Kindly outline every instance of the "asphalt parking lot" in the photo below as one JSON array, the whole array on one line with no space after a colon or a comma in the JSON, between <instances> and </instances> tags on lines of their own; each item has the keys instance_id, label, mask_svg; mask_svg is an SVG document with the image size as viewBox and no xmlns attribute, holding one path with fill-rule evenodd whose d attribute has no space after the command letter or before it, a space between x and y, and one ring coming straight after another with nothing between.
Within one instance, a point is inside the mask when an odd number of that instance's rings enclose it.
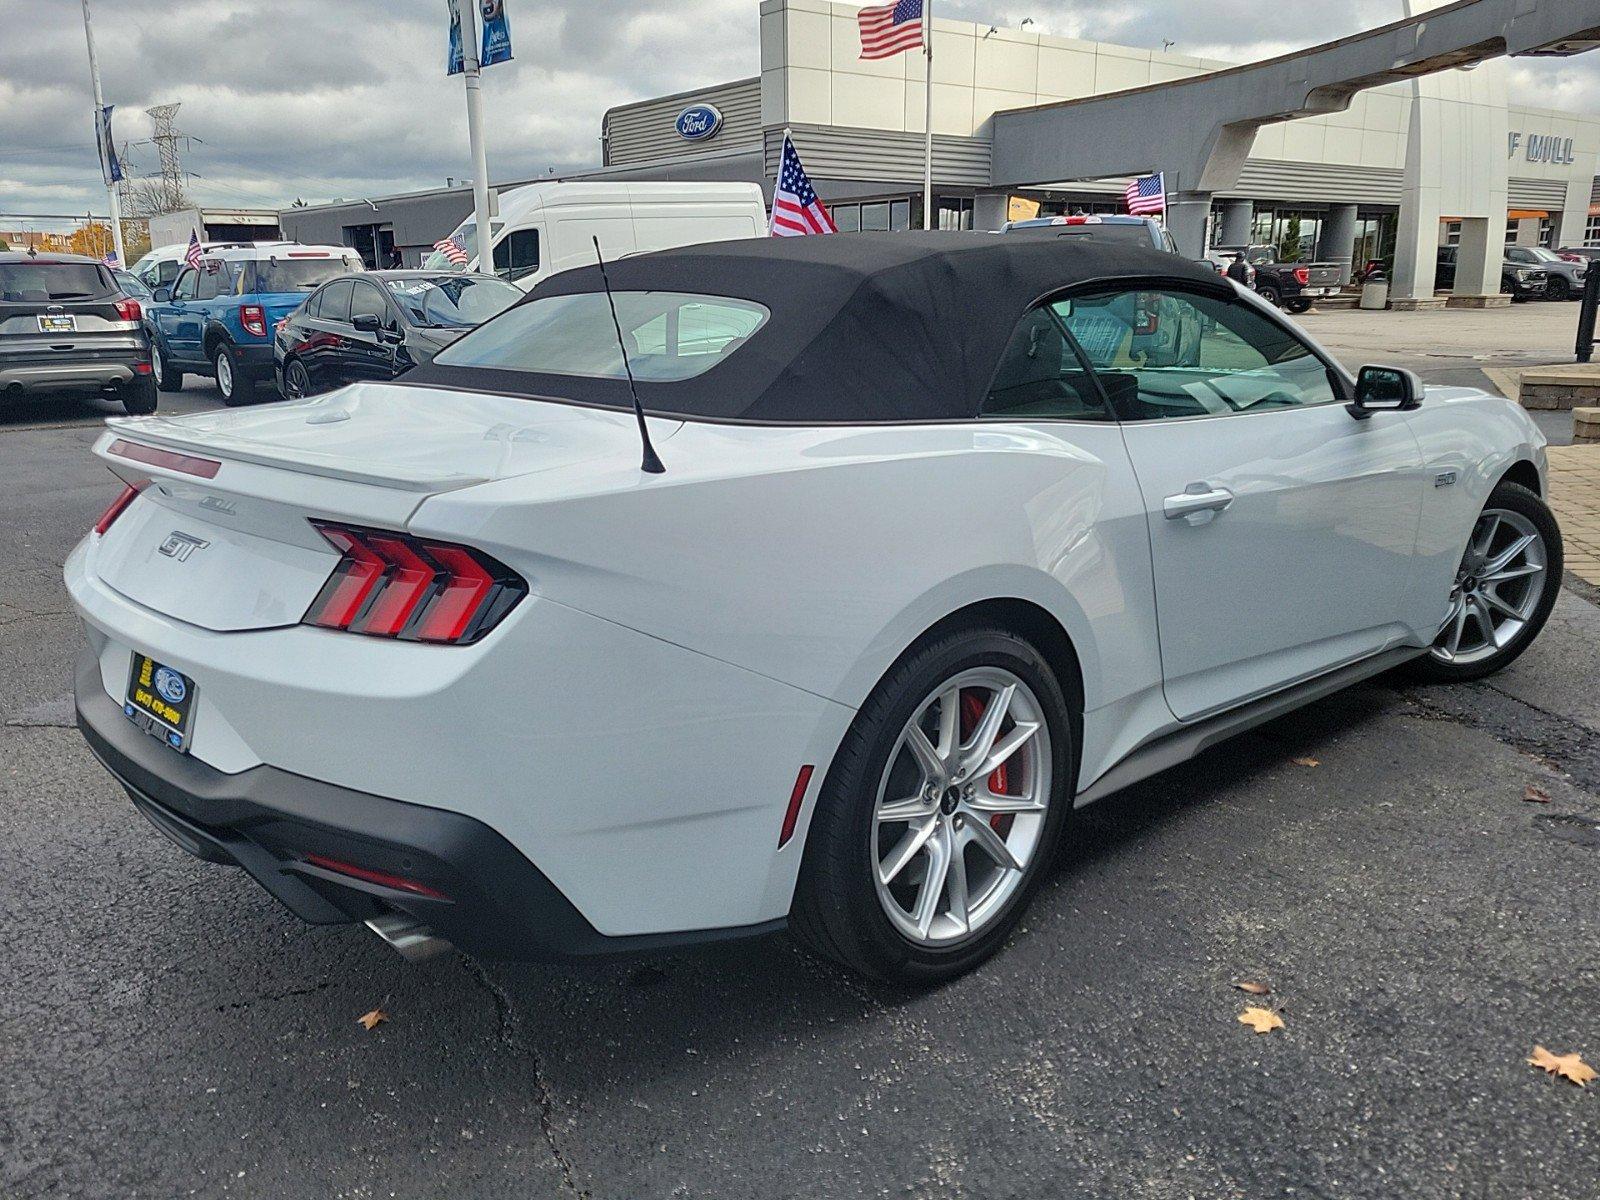
<instances>
[{"instance_id":1,"label":"asphalt parking lot","mask_svg":"<svg viewBox=\"0 0 1600 1200\"><path fill-rule=\"evenodd\" d=\"M807 958L783 938L669 957L554 967L479 962L457 955L410 967L363 930L304 927L239 873L186 858L146 826L70 727L67 678L80 638L60 585L60 562L117 489L88 451L99 423L92 409L41 406L0 416L0 468L9 496L0 532L0 1024L0 1195L8 1197L1022 1197L1590 1197L1600 1176L1600 1084L1581 1089L1525 1065L1536 1043L1600 1066L1600 681L1597 595L1574 581L1542 638L1511 670L1489 682L1442 690L1385 679L1324 700L1081 814L1066 854L1010 948L972 977L925 995L872 987ZM1285 1028L1260 1037L1236 1021L1247 1002L1274 1007ZM216 392L193 381L166 411L214 409ZM355 1018L380 1006L391 1018L368 1033ZM1243 979L1271 985L1259 1002L1232 987Z\"/></svg>"}]
</instances>

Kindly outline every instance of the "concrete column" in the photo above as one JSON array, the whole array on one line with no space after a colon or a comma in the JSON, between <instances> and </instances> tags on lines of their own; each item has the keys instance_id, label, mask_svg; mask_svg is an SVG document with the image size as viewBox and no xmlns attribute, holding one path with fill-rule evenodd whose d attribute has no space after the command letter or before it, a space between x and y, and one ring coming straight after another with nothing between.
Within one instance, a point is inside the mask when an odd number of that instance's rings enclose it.
<instances>
[{"instance_id":1,"label":"concrete column","mask_svg":"<svg viewBox=\"0 0 1600 1200\"><path fill-rule=\"evenodd\" d=\"M1351 281L1353 272L1354 244L1358 207L1352 204L1332 207L1323 218L1316 254L1317 260L1339 264L1340 272L1339 281L1341 286Z\"/></svg>"},{"instance_id":2,"label":"concrete column","mask_svg":"<svg viewBox=\"0 0 1600 1200\"><path fill-rule=\"evenodd\" d=\"M1221 227L1216 244L1227 246L1240 246L1249 244L1251 240L1253 217L1253 202L1247 199L1231 199L1223 201L1221 208Z\"/></svg>"},{"instance_id":3,"label":"concrete column","mask_svg":"<svg viewBox=\"0 0 1600 1200\"><path fill-rule=\"evenodd\" d=\"M1400 301L1402 306L1433 302L1437 267L1439 222L1441 217L1441 196L1436 173L1424 171L1424 153L1430 130L1426 131L1420 85L1413 82L1403 191L1397 227L1393 277L1391 284L1391 302Z\"/></svg>"},{"instance_id":4,"label":"concrete column","mask_svg":"<svg viewBox=\"0 0 1600 1200\"><path fill-rule=\"evenodd\" d=\"M1206 228L1211 209L1212 194L1208 192L1186 192L1172 192L1167 201L1166 223L1180 254L1189 259L1201 259L1206 253Z\"/></svg>"},{"instance_id":5,"label":"concrete column","mask_svg":"<svg viewBox=\"0 0 1600 1200\"><path fill-rule=\"evenodd\" d=\"M1457 252L1456 274L1453 292L1454 297L1499 295L1504 254L1503 227L1491 218L1465 218L1462 222L1462 233Z\"/></svg>"},{"instance_id":6,"label":"concrete column","mask_svg":"<svg viewBox=\"0 0 1600 1200\"><path fill-rule=\"evenodd\" d=\"M1008 218L1009 193L1003 192L986 193L981 191L974 196L973 217L973 229L979 231L997 231L1005 224Z\"/></svg>"}]
</instances>

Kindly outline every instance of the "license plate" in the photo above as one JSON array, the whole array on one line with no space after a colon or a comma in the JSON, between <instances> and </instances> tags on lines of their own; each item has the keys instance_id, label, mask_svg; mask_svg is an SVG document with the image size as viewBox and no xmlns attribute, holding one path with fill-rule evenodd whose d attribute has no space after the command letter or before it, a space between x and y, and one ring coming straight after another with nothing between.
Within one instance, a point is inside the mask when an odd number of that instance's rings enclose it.
<instances>
[{"instance_id":1,"label":"license plate","mask_svg":"<svg viewBox=\"0 0 1600 1200\"><path fill-rule=\"evenodd\" d=\"M143 730L180 752L187 752L189 745L189 727L196 688L192 680L180 672L157 662L146 655L134 653L124 705L124 714Z\"/></svg>"},{"instance_id":2,"label":"license plate","mask_svg":"<svg viewBox=\"0 0 1600 1200\"><path fill-rule=\"evenodd\" d=\"M47 333L76 332L77 328L75 315L46 315L42 314L37 317L40 332Z\"/></svg>"}]
</instances>

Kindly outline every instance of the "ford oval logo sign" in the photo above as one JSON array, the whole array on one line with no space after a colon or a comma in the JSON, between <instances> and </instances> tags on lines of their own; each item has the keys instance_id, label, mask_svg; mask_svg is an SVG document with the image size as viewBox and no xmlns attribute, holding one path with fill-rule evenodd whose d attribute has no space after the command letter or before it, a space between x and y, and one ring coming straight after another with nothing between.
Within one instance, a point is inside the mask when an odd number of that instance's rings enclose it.
<instances>
[{"instance_id":1,"label":"ford oval logo sign","mask_svg":"<svg viewBox=\"0 0 1600 1200\"><path fill-rule=\"evenodd\" d=\"M721 113L716 107L709 104L696 104L686 108L679 113L675 122L676 131L681 138L690 141L701 141L711 138L720 128L724 119Z\"/></svg>"}]
</instances>

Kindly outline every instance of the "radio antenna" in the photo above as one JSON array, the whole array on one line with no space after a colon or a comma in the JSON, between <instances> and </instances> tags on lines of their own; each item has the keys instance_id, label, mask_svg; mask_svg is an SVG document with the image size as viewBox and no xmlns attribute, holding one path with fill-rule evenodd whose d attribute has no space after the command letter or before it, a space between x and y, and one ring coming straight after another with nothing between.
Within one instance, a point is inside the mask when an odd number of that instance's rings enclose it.
<instances>
[{"instance_id":1,"label":"radio antenna","mask_svg":"<svg viewBox=\"0 0 1600 1200\"><path fill-rule=\"evenodd\" d=\"M638 393L605 264L597 235L592 237L613 323L626 373L643 449L641 471L653 474L661 474L666 471L652 445L642 404Z\"/></svg>"}]
</instances>

